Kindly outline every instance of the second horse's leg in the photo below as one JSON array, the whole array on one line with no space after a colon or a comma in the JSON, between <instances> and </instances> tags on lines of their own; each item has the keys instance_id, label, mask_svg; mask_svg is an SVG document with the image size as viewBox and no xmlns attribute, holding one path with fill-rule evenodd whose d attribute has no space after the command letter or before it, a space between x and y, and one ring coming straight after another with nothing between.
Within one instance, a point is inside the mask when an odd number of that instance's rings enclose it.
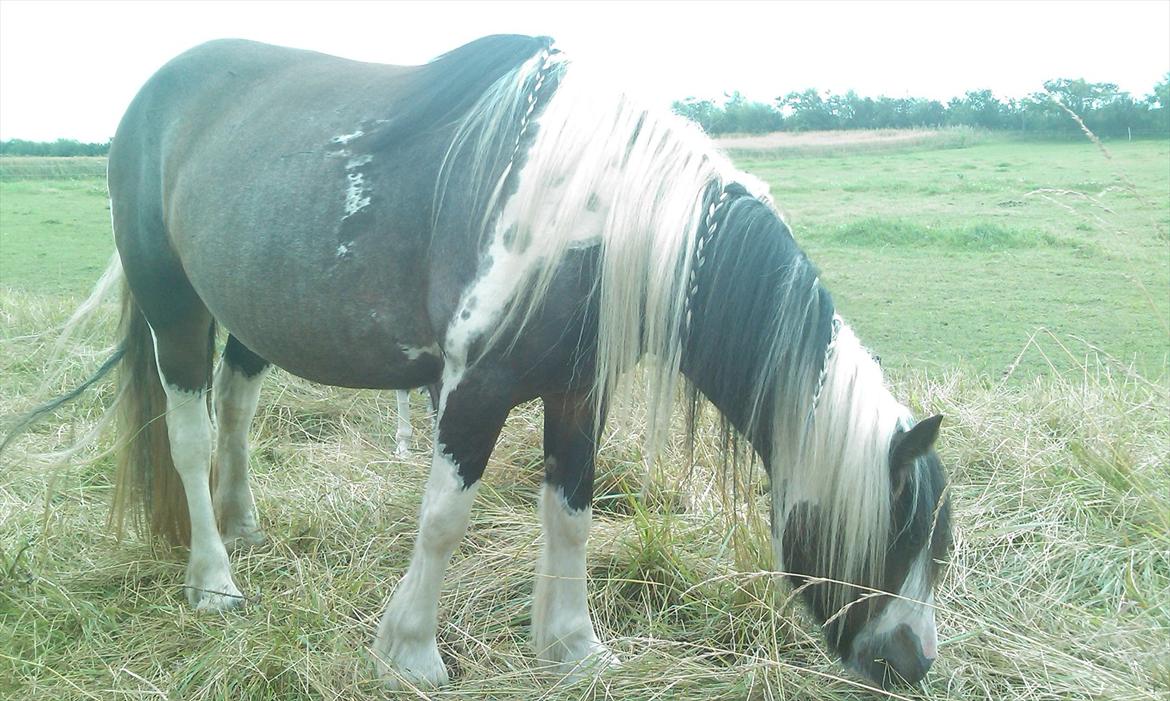
<instances>
[{"instance_id":1,"label":"second horse's leg","mask_svg":"<svg viewBox=\"0 0 1170 701\"><path fill-rule=\"evenodd\" d=\"M406 457L409 453L410 444L413 433L412 426L410 422L410 390L397 390L397 420L396 443L396 452L399 457Z\"/></svg>"}]
</instances>

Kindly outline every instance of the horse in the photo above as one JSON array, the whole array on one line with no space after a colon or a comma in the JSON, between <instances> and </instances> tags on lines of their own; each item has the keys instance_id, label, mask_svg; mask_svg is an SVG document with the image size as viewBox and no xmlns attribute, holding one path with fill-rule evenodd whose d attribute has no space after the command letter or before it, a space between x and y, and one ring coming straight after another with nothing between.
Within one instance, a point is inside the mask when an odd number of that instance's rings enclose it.
<instances>
[{"instance_id":1,"label":"horse","mask_svg":"<svg viewBox=\"0 0 1170 701\"><path fill-rule=\"evenodd\" d=\"M123 286L118 348L93 379L120 365L116 409L123 434L113 515L145 522L152 533L191 546L183 590L194 609L219 612L245 602L232 577L228 550L262 540L248 475L248 433L263 379L272 364L317 383L371 389L437 388L433 454L411 560L381 617L373 642L378 674L390 685L440 686L450 681L436 644L438 598L446 566L464 533L488 458L511 408L537 397L543 401L545 461L539 508L544 537L531 608L535 656L565 673L618 661L597 635L589 612L585 566L597 442L620 383L644 359L650 445L659 440L680 390L693 403L708 402L767 475L775 569L798 585L829 646L850 668L883 687L920 681L937 655L934 592L952 538L946 480L935 446L942 416L916 420L892 395L879 366L846 323L761 182L735 169L696 126L590 80L549 38L506 35L481 38L418 66L377 65L241 40L218 40L193 48L160 68L133 99L112 140L107 168L116 254L105 278ZM228 331L221 362L214 364L217 324ZM219 469L214 492L209 477L213 452Z\"/></svg>"}]
</instances>

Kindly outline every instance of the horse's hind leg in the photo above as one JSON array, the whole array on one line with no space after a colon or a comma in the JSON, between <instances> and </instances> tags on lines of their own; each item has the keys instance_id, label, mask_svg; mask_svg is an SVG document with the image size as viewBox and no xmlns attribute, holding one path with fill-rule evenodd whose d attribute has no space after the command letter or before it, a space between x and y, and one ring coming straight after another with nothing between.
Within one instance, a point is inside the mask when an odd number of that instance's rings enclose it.
<instances>
[{"instance_id":1,"label":"horse's hind leg","mask_svg":"<svg viewBox=\"0 0 1170 701\"><path fill-rule=\"evenodd\" d=\"M243 598L231 577L227 553L216 524L209 487L211 448L211 424L206 402L207 380L211 365L210 318L201 305L197 308L189 307L182 316L151 324L159 372L167 399L166 421L172 459L183 485L191 522L191 544L185 584L188 601L198 609L219 610L242 604Z\"/></svg>"},{"instance_id":2,"label":"horse's hind leg","mask_svg":"<svg viewBox=\"0 0 1170 701\"><path fill-rule=\"evenodd\" d=\"M380 675L391 688L404 687L403 680L414 686L437 687L447 682L448 674L439 654L436 637L439 594L447 564L467 528L472 503L485 466L510 408L499 396L466 377L452 390L444 386L436 427L432 467L421 506L418 533L408 570L399 583L381 619L373 646Z\"/></svg>"},{"instance_id":3,"label":"horse's hind leg","mask_svg":"<svg viewBox=\"0 0 1170 701\"><path fill-rule=\"evenodd\" d=\"M584 395L545 396L545 480L539 507L545 540L535 580L532 620L535 652L538 658L553 663L560 674L571 673L584 666L615 664L617 659L598 639L588 610L586 571L586 546L590 525L596 439L593 403Z\"/></svg>"},{"instance_id":4,"label":"horse's hind leg","mask_svg":"<svg viewBox=\"0 0 1170 701\"><path fill-rule=\"evenodd\" d=\"M238 547L257 544L263 541L263 534L258 524L253 496L249 484L248 461L248 430L256 411L262 382L270 364L245 347L233 336L229 335L222 361L216 372L213 385L214 406L217 424L217 459L218 477L213 501L220 532L226 548L230 551Z\"/></svg>"}]
</instances>

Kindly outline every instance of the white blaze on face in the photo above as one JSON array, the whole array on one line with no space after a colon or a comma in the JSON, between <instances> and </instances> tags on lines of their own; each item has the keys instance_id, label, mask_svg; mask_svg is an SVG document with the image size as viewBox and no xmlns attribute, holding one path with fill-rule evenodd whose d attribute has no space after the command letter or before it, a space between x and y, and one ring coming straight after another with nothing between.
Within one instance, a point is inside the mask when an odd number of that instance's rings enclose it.
<instances>
[{"instance_id":1,"label":"white blaze on face","mask_svg":"<svg viewBox=\"0 0 1170 701\"><path fill-rule=\"evenodd\" d=\"M928 547L920 554L911 567L896 599L891 600L873 624L872 635L879 636L894 631L902 624L906 624L920 641L922 655L929 659L937 658L938 639L934 613L934 597L930 589L929 573L930 561L930 552Z\"/></svg>"}]
</instances>

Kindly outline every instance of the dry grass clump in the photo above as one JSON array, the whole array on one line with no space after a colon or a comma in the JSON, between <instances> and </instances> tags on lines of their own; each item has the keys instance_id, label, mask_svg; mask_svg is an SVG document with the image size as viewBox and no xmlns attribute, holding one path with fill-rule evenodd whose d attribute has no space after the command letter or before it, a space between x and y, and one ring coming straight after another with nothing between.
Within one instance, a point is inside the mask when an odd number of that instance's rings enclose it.
<instances>
[{"instance_id":1,"label":"dry grass clump","mask_svg":"<svg viewBox=\"0 0 1170 701\"><path fill-rule=\"evenodd\" d=\"M0 698L344 699L385 698L365 652L379 614L408 561L430 448L424 397L415 395L416 450L405 461L393 457L394 401L392 394L322 388L276 372L267 384L254 428L253 477L269 545L232 556L238 583L251 599L243 610L222 615L197 615L186 606L181 590L185 553L109 532L104 523L111 490L108 459L50 467L26 453L59 449L92 424L111 395L108 388L90 393L20 440L0 468ZM1170 429L1168 385L1102 370L1027 384L995 384L967 375L899 377L898 390L917 411L947 414L940 450L951 472L957 546L940 597L941 656L922 687L893 697L913 699L1170 699ZM758 476L741 484L737 501L722 488L717 429L703 423L693 470L680 439L668 447L644 496L638 410L614 419L603 446L590 559L592 602L599 630L625 662L597 678L567 685L542 669L529 654L529 602L540 535L535 505L542 454L539 406L515 411L489 466L468 537L453 560L442 602L439 643L455 681L442 692L402 692L401 698L498 699L861 699L882 697L850 676L829 656L789 588L770 575ZM4 336L0 341L0 416L25 409L35 394L51 344L40 331L64 320L73 303L3 293L0 299ZM81 343L56 391L82 379L99 361L108 328Z\"/></svg>"}]
</instances>

